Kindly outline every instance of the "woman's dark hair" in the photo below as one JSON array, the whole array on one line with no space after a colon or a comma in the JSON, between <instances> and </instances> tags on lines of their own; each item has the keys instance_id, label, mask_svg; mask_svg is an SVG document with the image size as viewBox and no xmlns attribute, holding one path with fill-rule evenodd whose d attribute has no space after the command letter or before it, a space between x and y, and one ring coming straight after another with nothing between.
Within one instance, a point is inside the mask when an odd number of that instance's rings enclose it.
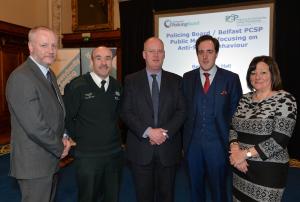
<instances>
[{"instance_id":1,"label":"woman's dark hair","mask_svg":"<svg viewBox=\"0 0 300 202\"><path fill-rule=\"evenodd\" d=\"M258 56L253 58L251 62L247 71L246 79L248 88L252 91L254 90L254 88L251 83L250 78L251 72L257 69L256 68L256 67L259 62L263 62L268 65L271 76L272 87L271 85L272 90L281 90L282 88L282 82L278 65L274 59L272 57L262 55L264 56Z\"/></svg>"}]
</instances>

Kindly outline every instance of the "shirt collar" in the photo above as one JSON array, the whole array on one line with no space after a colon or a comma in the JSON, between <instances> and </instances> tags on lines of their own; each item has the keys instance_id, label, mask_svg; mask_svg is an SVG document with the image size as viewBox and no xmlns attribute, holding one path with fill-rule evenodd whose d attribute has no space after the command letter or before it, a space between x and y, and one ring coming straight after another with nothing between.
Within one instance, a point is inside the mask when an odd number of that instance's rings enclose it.
<instances>
[{"instance_id":1,"label":"shirt collar","mask_svg":"<svg viewBox=\"0 0 300 202\"><path fill-rule=\"evenodd\" d=\"M156 79L160 81L161 79L162 70L160 70L157 72L153 72L149 71L146 67L147 76L148 78L152 78L152 76L150 75L155 74L158 76L155 78L158 78Z\"/></svg>"},{"instance_id":2,"label":"shirt collar","mask_svg":"<svg viewBox=\"0 0 300 202\"><path fill-rule=\"evenodd\" d=\"M216 75L217 69L216 65L215 65L208 71L204 71L200 66L199 70L200 68L200 74L203 75L203 73L209 73L211 77L214 77L215 73Z\"/></svg>"},{"instance_id":3,"label":"shirt collar","mask_svg":"<svg viewBox=\"0 0 300 202\"><path fill-rule=\"evenodd\" d=\"M90 73L90 74L95 83L99 86L100 84L101 86L101 81L104 80L106 81L105 85L108 85L109 83L109 76L108 76L104 79L103 79L96 74L97 73L91 72Z\"/></svg>"},{"instance_id":4,"label":"shirt collar","mask_svg":"<svg viewBox=\"0 0 300 202\"><path fill-rule=\"evenodd\" d=\"M48 70L49 72L49 67L44 67L46 66L41 65L31 56L29 56L32 61L37 65L42 72L45 77L46 77Z\"/></svg>"}]
</instances>

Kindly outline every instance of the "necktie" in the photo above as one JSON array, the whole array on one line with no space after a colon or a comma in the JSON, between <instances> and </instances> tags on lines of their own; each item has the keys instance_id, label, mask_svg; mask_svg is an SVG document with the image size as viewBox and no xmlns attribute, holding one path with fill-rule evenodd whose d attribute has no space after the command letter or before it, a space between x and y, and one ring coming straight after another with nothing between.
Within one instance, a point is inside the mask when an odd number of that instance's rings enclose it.
<instances>
[{"instance_id":1,"label":"necktie","mask_svg":"<svg viewBox=\"0 0 300 202\"><path fill-rule=\"evenodd\" d=\"M209 78L210 74L208 73L203 73L205 77L205 82L203 88L203 89L206 94L210 86L210 82Z\"/></svg>"},{"instance_id":2,"label":"necktie","mask_svg":"<svg viewBox=\"0 0 300 202\"><path fill-rule=\"evenodd\" d=\"M152 101L154 113L154 124L156 128L158 121L158 115L159 99L159 90L158 83L156 77L157 75L155 74L153 74L151 75L153 79L152 84Z\"/></svg>"},{"instance_id":3,"label":"necktie","mask_svg":"<svg viewBox=\"0 0 300 202\"><path fill-rule=\"evenodd\" d=\"M49 82L51 86L53 91L54 91L55 95L57 95L55 88L53 84L52 77L50 71L48 71L46 75L47 79Z\"/></svg>"},{"instance_id":4,"label":"necktie","mask_svg":"<svg viewBox=\"0 0 300 202\"><path fill-rule=\"evenodd\" d=\"M50 71L48 71L46 75L47 79L49 82L52 88L52 89L54 92L61 106L62 106L62 104L59 97L58 93L55 88L54 86L52 77Z\"/></svg>"},{"instance_id":5,"label":"necktie","mask_svg":"<svg viewBox=\"0 0 300 202\"><path fill-rule=\"evenodd\" d=\"M104 86L106 82L106 80L102 80L101 83L101 87L100 88L102 92L105 92L105 87Z\"/></svg>"}]
</instances>

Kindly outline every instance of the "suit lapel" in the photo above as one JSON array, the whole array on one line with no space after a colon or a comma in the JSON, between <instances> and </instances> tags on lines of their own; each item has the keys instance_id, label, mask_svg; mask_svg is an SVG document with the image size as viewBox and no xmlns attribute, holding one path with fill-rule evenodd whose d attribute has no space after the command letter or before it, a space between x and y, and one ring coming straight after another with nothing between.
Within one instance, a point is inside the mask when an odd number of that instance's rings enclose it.
<instances>
[{"instance_id":1,"label":"suit lapel","mask_svg":"<svg viewBox=\"0 0 300 202\"><path fill-rule=\"evenodd\" d=\"M215 107L214 114L216 117L217 113L217 109L218 111L217 107L219 106L218 94L221 93L224 88L225 84L225 80L223 79L223 75L221 74L223 74L222 70L218 67L217 66L217 71L214 79L213 82L215 82L215 92L216 94L215 99L216 97L215 102Z\"/></svg>"},{"instance_id":2,"label":"suit lapel","mask_svg":"<svg viewBox=\"0 0 300 202\"><path fill-rule=\"evenodd\" d=\"M36 64L30 59L28 59L28 65L33 72L34 76L39 79L42 84L44 84L45 88L51 93L51 90L53 93L53 91L50 86L48 81L45 77L42 72Z\"/></svg>"},{"instance_id":3,"label":"suit lapel","mask_svg":"<svg viewBox=\"0 0 300 202\"><path fill-rule=\"evenodd\" d=\"M200 94L200 90L202 90L202 86L199 69L198 69L193 72L193 76L191 80L191 86L190 86L192 90L192 94L193 106L194 111L193 109L194 116L192 117L195 117L195 113L197 112L197 105L198 99L196 95L199 95Z\"/></svg>"},{"instance_id":4,"label":"suit lapel","mask_svg":"<svg viewBox=\"0 0 300 202\"><path fill-rule=\"evenodd\" d=\"M158 122L158 124L161 116L160 113L161 113L161 109L164 109L164 105L166 102L167 96L166 96L168 93L168 86L167 86L169 82L168 81L168 76L165 72L165 71L162 70L161 79L159 95L159 101Z\"/></svg>"},{"instance_id":5,"label":"suit lapel","mask_svg":"<svg viewBox=\"0 0 300 202\"><path fill-rule=\"evenodd\" d=\"M62 97L60 91L59 87L57 83L56 77L52 70L50 68L51 75L53 79L53 83L56 93L55 97L56 96L57 96L59 103L61 106L63 110L65 116L65 109Z\"/></svg>"},{"instance_id":6,"label":"suit lapel","mask_svg":"<svg viewBox=\"0 0 300 202\"><path fill-rule=\"evenodd\" d=\"M45 82L47 81L41 70L39 68L32 60L33 59L28 58L26 62L27 63L26 66L27 66L33 71L35 76L38 78L44 80L41 78L45 78L44 82L45 80Z\"/></svg>"},{"instance_id":7,"label":"suit lapel","mask_svg":"<svg viewBox=\"0 0 300 202\"><path fill-rule=\"evenodd\" d=\"M55 95L51 86L49 83L49 82L45 77L42 72L36 64L30 59L28 59L27 62L28 62L28 66L33 72L36 78L38 78L40 81L45 87L53 97L53 98L57 100L62 108L64 114L65 116L65 109L64 105L62 101L62 98L60 93L59 88L57 84L56 78L52 70L50 71L52 75L51 75L54 80L53 84L55 89L57 93L58 91L57 95ZM57 99L59 98L59 100ZM58 98L57 97L58 95Z\"/></svg>"},{"instance_id":8,"label":"suit lapel","mask_svg":"<svg viewBox=\"0 0 300 202\"><path fill-rule=\"evenodd\" d=\"M141 82L141 85L139 86L143 87L143 90L142 91L145 97L145 99L147 103L152 110L153 112L153 108L151 94L149 84L149 83L146 70L144 70L140 73L142 74L140 82Z\"/></svg>"}]
</instances>

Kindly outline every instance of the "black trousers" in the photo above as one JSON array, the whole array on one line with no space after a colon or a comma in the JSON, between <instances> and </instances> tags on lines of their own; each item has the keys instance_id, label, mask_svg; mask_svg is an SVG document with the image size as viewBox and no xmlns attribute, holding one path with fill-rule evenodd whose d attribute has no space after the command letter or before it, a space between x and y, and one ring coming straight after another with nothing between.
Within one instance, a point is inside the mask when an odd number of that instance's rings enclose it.
<instances>
[{"instance_id":1,"label":"black trousers","mask_svg":"<svg viewBox=\"0 0 300 202\"><path fill-rule=\"evenodd\" d=\"M76 175L78 187L78 202L118 202L120 186L121 175L121 171L123 160L121 153L116 155L103 157L91 158L75 158Z\"/></svg>"},{"instance_id":2,"label":"black trousers","mask_svg":"<svg viewBox=\"0 0 300 202\"><path fill-rule=\"evenodd\" d=\"M176 165L168 166L164 166L160 161L158 155L154 155L154 157L151 163L147 165L139 165L131 161L131 168L135 185L137 200L139 202L174 202L174 189L175 183Z\"/></svg>"}]
</instances>

